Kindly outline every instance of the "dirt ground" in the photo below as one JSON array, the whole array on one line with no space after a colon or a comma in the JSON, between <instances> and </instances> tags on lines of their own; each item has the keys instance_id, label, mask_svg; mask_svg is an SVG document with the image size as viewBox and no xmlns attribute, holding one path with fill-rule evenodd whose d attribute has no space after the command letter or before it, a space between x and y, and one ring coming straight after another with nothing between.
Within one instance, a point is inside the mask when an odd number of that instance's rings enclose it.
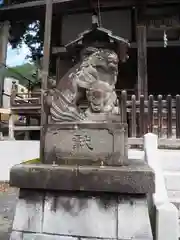
<instances>
[{"instance_id":1,"label":"dirt ground","mask_svg":"<svg viewBox=\"0 0 180 240\"><path fill-rule=\"evenodd\" d=\"M14 188L10 188L8 184L6 183L0 183L0 240L9 240L9 234L11 231L14 214L16 203L17 198L18 194L18 190Z\"/></svg>"}]
</instances>

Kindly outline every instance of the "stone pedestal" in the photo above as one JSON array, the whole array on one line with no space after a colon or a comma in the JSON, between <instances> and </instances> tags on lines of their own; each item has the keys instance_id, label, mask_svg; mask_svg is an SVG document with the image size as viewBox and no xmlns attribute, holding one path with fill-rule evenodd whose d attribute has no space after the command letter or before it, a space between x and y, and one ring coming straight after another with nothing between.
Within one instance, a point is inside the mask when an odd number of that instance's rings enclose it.
<instances>
[{"instance_id":1,"label":"stone pedestal","mask_svg":"<svg viewBox=\"0 0 180 240\"><path fill-rule=\"evenodd\" d=\"M122 240L153 240L150 223L146 195L154 193L155 188L154 181L154 174L149 166L145 163L134 160L129 160L128 166L83 166L42 164L34 165L17 165L12 168L10 174L10 185L20 188L20 193L17 205L13 226L13 230L11 236L11 240L87 240L107 239Z\"/></svg>"}]
</instances>

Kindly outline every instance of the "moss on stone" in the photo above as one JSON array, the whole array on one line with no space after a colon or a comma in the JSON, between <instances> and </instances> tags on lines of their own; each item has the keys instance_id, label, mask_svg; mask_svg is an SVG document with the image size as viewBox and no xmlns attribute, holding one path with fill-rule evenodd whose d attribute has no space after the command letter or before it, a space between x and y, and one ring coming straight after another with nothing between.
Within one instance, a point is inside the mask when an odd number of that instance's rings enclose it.
<instances>
[{"instance_id":1,"label":"moss on stone","mask_svg":"<svg viewBox=\"0 0 180 240\"><path fill-rule=\"evenodd\" d=\"M34 159L33 159L22 162L24 164L36 164L40 163L40 158L36 158Z\"/></svg>"}]
</instances>

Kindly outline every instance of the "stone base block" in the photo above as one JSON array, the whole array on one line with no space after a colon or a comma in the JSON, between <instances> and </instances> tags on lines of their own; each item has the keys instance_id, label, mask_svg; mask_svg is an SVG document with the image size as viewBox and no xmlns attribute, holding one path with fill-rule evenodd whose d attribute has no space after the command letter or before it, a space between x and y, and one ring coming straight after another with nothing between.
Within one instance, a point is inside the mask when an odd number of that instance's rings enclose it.
<instances>
[{"instance_id":1,"label":"stone base block","mask_svg":"<svg viewBox=\"0 0 180 240\"><path fill-rule=\"evenodd\" d=\"M139 194L154 193L155 187L154 178L154 174L151 168L147 164L142 162L140 163L136 160L129 160L129 166L114 167L104 166L100 167L94 166L65 166L40 164L38 165L32 165L22 164L14 166L11 170L10 175L10 185L20 188L38 189L57 190L81 191L104 192L115 192L122 193Z\"/></svg>"},{"instance_id":2,"label":"stone base block","mask_svg":"<svg viewBox=\"0 0 180 240\"><path fill-rule=\"evenodd\" d=\"M127 124L123 124L118 122L106 122L103 121L99 122L79 122L81 123L74 122L54 124L48 124L47 129L45 136L44 163L48 164L52 164L54 161L56 164L81 165L96 165L100 166L102 164L112 166L119 166L127 164L128 154L128 145ZM118 120L119 122L119 115Z\"/></svg>"},{"instance_id":3,"label":"stone base block","mask_svg":"<svg viewBox=\"0 0 180 240\"><path fill-rule=\"evenodd\" d=\"M20 194L16 210L13 226L13 231L11 235L11 240L30 240L34 239L39 240L85 240L95 239L144 240L153 240L150 224L146 196L144 195L130 195L108 194L91 194L83 192L70 193L60 192L51 192L28 190L20 190Z\"/></svg>"}]
</instances>

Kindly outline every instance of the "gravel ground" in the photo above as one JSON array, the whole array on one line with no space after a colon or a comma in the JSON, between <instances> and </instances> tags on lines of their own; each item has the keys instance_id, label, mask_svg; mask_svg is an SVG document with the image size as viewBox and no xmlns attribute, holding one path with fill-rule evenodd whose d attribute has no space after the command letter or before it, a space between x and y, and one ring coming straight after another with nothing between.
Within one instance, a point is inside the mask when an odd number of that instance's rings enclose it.
<instances>
[{"instance_id":1,"label":"gravel ground","mask_svg":"<svg viewBox=\"0 0 180 240\"><path fill-rule=\"evenodd\" d=\"M11 231L12 223L15 209L17 197L18 195L18 190L14 188L10 188L8 184L6 183L0 183L0 240L9 240L9 234Z\"/></svg>"}]
</instances>

